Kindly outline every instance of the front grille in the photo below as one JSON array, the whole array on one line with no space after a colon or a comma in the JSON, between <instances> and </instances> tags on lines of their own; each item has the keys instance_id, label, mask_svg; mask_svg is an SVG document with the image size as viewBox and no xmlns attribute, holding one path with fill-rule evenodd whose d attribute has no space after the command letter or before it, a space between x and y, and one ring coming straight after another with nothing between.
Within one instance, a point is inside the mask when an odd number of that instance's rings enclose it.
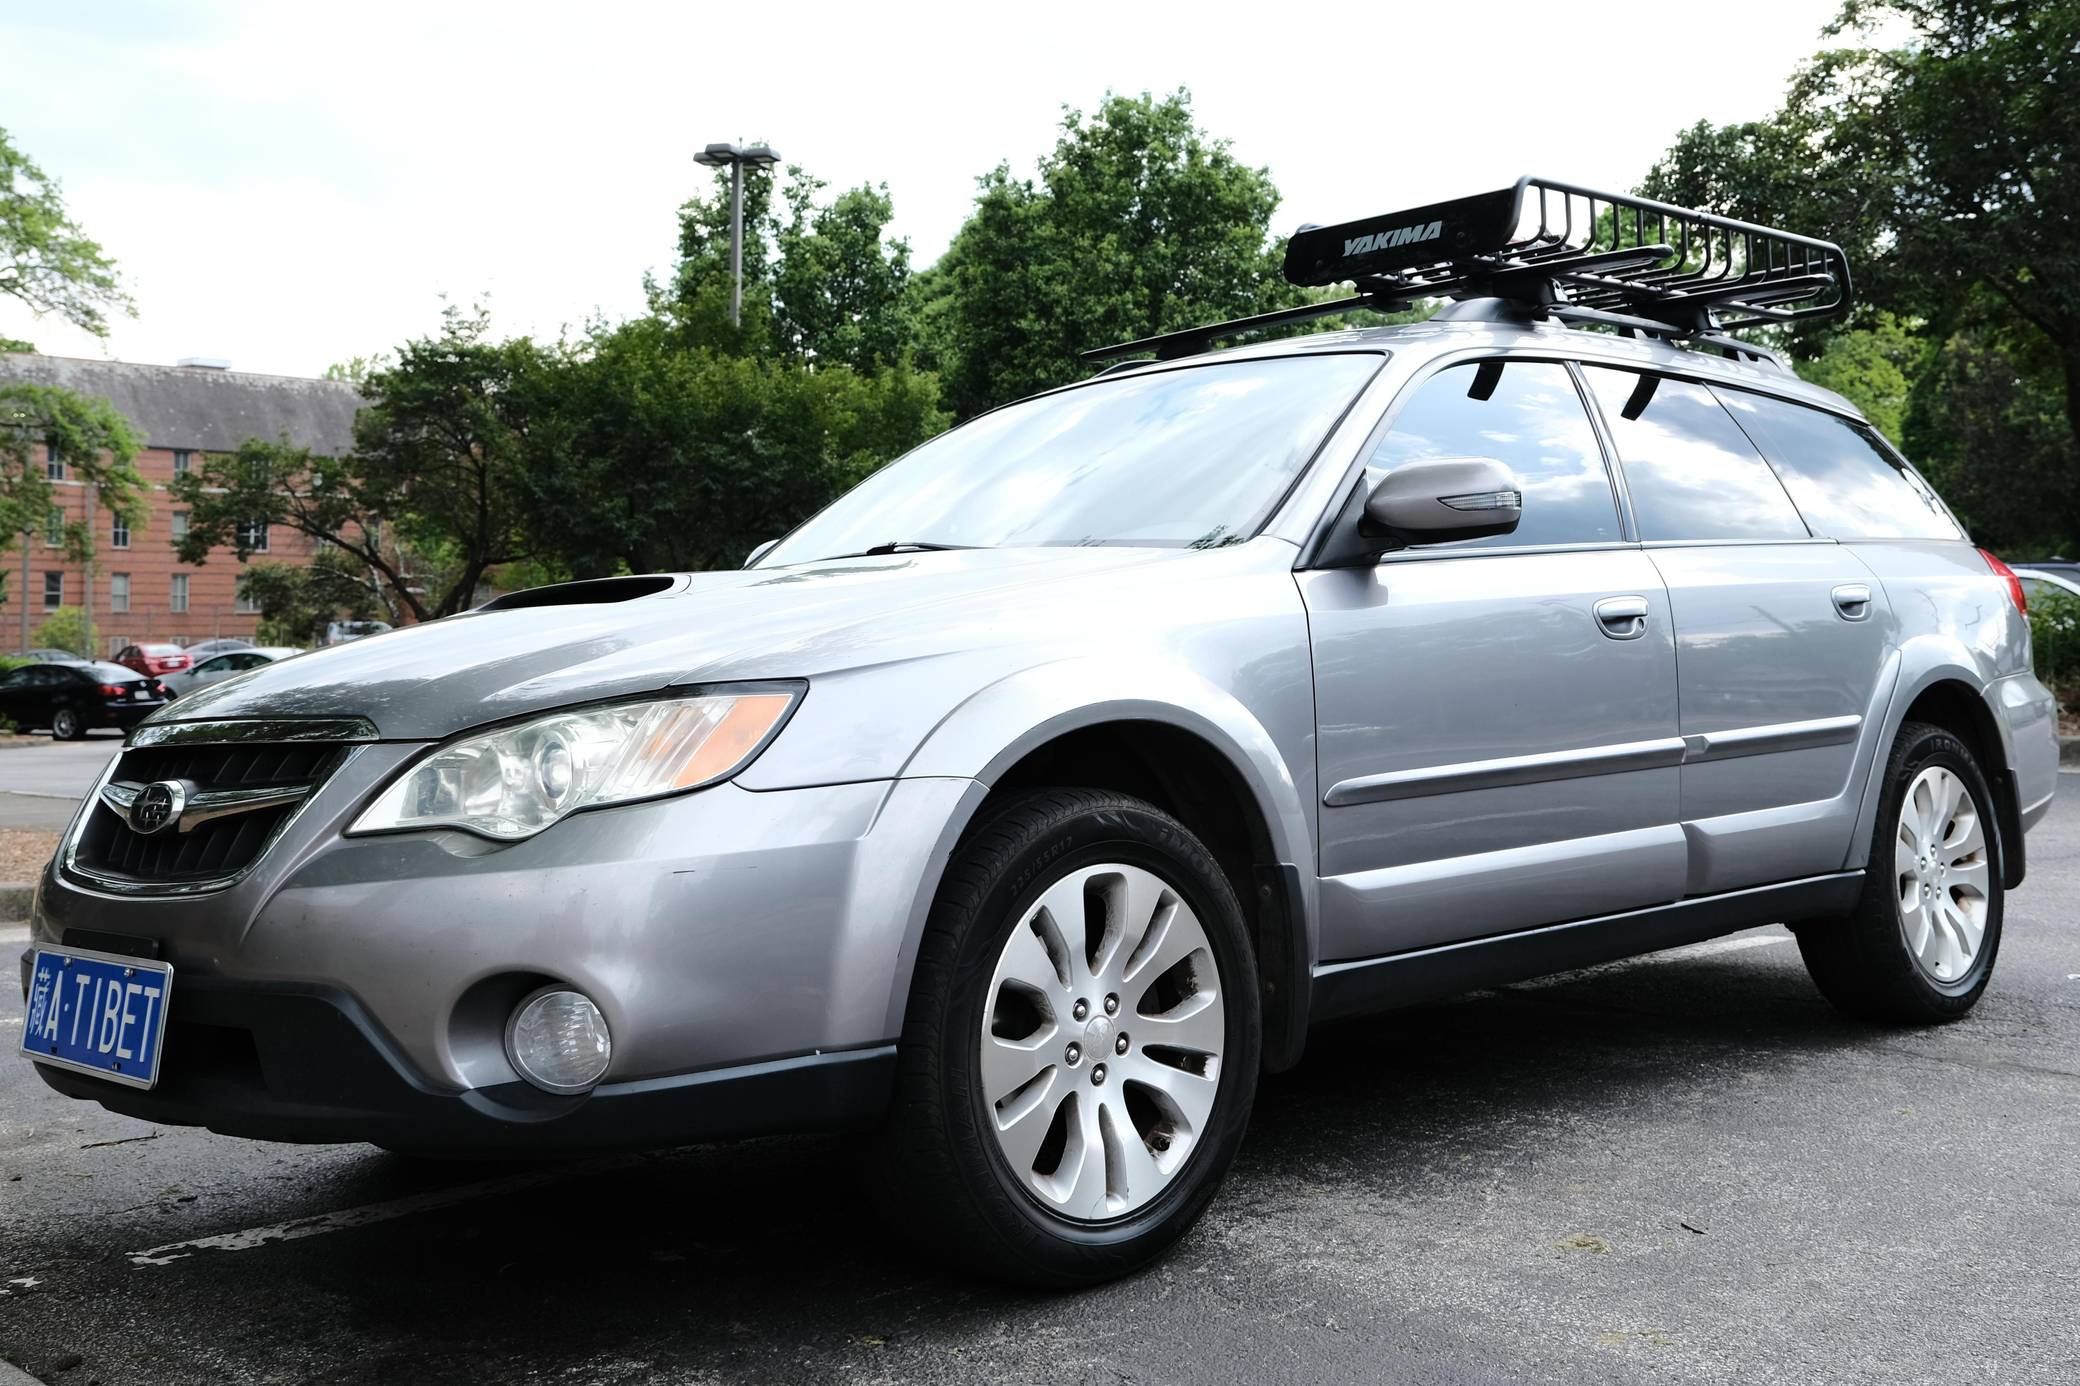
<instances>
[{"instance_id":1,"label":"front grille","mask_svg":"<svg viewBox=\"0 0 2080 1386\"><path fill-rule=\"evenodd\" d=\"M121 814L104 799L95 804L81 830L70 860L73 867L91 876L129 884L180 886L232 877L251 866L302 801L277 804L207 819L182 832L171 827L151 835L136 833ZM133 747L123 753L111 777L111 785L136 788L158 781L178 781L189 787L190 798L219 791L308 786L313 790L335 769L344 751L340 745L318 742L179 744Z\"/></svg>"}]
</instances>

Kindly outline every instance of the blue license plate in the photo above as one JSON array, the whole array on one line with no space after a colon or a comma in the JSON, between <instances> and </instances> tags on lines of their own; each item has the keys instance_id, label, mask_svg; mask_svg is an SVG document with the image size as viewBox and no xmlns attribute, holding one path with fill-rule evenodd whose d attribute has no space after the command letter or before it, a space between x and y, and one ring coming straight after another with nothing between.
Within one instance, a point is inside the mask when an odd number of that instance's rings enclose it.
<instances>
[{"instance_id":1,"label":"blue license plate","mask_svg":"<svg viewBox=\"0 0 2080 1386\"><path fill-rule=\"evenodd\" d=\"M35 1061L82 1072L139 1088L151 1088L157 1080L173 968L166 963L74 948L39 946L34 951L21 1051Z\"/></svg>"}]
</instances>

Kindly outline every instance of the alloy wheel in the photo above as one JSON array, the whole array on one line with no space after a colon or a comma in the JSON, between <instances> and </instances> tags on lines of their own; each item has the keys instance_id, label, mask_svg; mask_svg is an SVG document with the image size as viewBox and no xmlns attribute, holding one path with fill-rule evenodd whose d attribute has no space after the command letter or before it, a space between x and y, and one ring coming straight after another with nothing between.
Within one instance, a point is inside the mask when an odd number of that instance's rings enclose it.
<instances>
[{"instance_id":1,"label":"alloy wheel","mask_svg":"<svg viewBox=\"0 0 2080 1386\"><path fill-rule=\"evenodd\" d=\"M999 1149L1023 1189L1048 1209L1071 1220L1096 1221L1122 1217L1148 1204L1173 1182L1210 1126L1225 1045L1226 1012L1217 963L1204 925L1176 889L1145 867L1109 862L1069 871L1044 890L1009 933L991 980L979 1042L982 1101Z\"/></svg>"},{"instance_id":2,"label":"alloy wheel","mask_svg":"<svg viewBox=\"0 0 2080 1386\"><path fill-rule=\"evenodd\" d=\"M1914 777L1901 801L1894 853L1901 925L1909 951L1924 974L1940 984L1954 984L1969 974L1980 950L1988 914L1991 864L1986 833L1976 804L1961 777L1942 765L1928 765Z\"/></svg>"}]
</instances>

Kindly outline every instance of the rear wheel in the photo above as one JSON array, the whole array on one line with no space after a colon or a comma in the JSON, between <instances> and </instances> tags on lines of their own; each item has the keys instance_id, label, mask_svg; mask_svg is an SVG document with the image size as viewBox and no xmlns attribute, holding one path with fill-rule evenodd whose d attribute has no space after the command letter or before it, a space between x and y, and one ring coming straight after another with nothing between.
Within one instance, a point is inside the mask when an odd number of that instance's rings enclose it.
<instances>
[{"instance_id":1,"label":"rear wheel","mask_svg":"<svg viewBox=\"0 0 2080 1386\"><path fill-rule=\"evenodd\" d=\"M1056 1288L1095 1283L1136 1269L1176 1242L1211 1200L1241 1141L1254 1093L1261 1041L1255 970L1239 902L1211 854L1184 826L1145 802L1101 790L1050 790L1016 799L972 834L950 868L923 940L900 1050L897 1094L880 1137L878 1190L890 1217L947 1256L1000 1277Z\"/></svg>"},{"instance_id":2,"label":"rear wheel","mask_svg":"<svg viewBox=\"0 0 2080 1386\"><path fill-rule=\"evenodd\" d=\"M1942 728L1912 722L1902 727L1889 759L1862 899L1850 917L1799 926L1801 953L1817 986L1837 1008L1860 1018L1905 1023L1931 1023L1957 1018L1972 1009L1990 981L2000 939L2004 899L1998 830L1989 786L1969 747Z\"/></svg>"},{"instance_id":3,"label":"rear wheel","mask_svg":"<svg viewBox=\"0 0 2080 1386\"><path fill-rule=\"evenodd\" d=\"M73 708L61 707L54 711L52 719L52 733L55 740L74 740L83 736L85 730L80 716Z\"/></svg>"}]
</instances>

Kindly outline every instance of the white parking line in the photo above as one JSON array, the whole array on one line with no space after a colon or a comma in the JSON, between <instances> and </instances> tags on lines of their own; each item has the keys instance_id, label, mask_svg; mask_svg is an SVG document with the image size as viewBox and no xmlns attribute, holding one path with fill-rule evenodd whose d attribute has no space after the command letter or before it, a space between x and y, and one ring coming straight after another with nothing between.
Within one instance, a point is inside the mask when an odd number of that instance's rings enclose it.
<instances>
[{"instance_id":1,"label":"white parking line","mask_svg":"<svg viewBox=\"0 0 2080 1386\"><path fill-rule=\"evenodd\" d=\"M582 1166L544 1169L306 1217L152 1248L128 1254L133 1267L166 1266L201 1251L233 1252L368 1226L481 1199L522 1191L581 1175L595 1175L638 1163L645 1157L631 1156Z\"/></svg>"}]
</instances>

